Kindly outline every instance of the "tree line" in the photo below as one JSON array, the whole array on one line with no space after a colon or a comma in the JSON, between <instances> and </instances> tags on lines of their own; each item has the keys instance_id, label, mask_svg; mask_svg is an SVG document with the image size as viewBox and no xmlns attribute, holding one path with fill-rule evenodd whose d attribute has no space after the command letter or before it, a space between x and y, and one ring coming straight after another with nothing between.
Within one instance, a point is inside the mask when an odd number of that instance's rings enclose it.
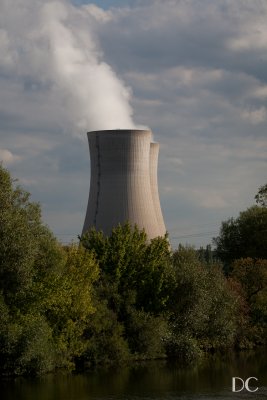
<instances>
[{"instance_id":1,"label":"tree line","mask_svg":"<svg viewBox=\"0 0 267 400\"><path fill-rule=\"evenodd\" d=\"M208 247L205 251L179 245L178 250L172 251L167 237L154 239L148 242L145 232L127 224L115 227L108 238L96 230L89 231L80 239L80 243L64 246L59 243L49 229L42 222L40 205L30 200L30 194L17 185L7 170L0 166L0 374L5 375L40 374L60 368L71 370L82 370L100 365L112 365L127 361L161 358L175 358L184 363L193 362L207 351L223 351L229 348L243 349L266 344L267 322L267 227L266 186L261 188L256 196L257 205L241 213L237 219L232 218L222 224L219 236L214 239L215 255Z\"/></svg>"}]
</instances>

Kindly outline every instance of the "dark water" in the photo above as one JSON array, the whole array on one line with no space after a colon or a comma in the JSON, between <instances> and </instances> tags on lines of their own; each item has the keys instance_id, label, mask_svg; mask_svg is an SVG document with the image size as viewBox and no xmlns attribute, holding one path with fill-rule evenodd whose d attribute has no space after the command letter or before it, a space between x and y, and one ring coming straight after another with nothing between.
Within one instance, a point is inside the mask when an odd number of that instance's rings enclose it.
<instances>
[{"instance_id":1,"label":"dark water","mask_svg":"<svg viewBox=\"0 0 267 400\"><path fill-rule=\"evenodd\" d=\"M110 370L93 372L75 375L65 374L49 375L36 379L19 378L14 381L1 381L1 400L112 400L116 399L131 400L147 400L204 399L208 400L213 399L253 399L257 400L267 399L267 351L261 351L256 353L245 353L237 355L229 354L221 356L211 356L207 358L198 365L185 368L176 363L157 361L141 363ZM257 392L250 393L245 390L236 394L231 391L232 379L235 375L244 379L254 376L258 378L258 382L253 381L259 388ZM251 380L251 390L255 388Z\"/></svg>"}]
</instances>

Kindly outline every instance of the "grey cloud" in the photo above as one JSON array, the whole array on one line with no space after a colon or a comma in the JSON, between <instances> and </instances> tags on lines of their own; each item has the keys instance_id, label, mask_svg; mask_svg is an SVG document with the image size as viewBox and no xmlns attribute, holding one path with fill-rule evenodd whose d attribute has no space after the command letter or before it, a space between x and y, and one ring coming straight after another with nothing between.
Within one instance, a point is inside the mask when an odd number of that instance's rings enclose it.
<instances>
[{"instance_id":1,"label":"grey cloud","mask_svg":"<svg viewBox=\"0 0 267 400\"><path fill-rule=\"evenodd\" d=\"M257 20L263 20L266 15L266 6L261 2L255 2L248 12L245 3L241 1L230 2L220 1L193 1L164 1L145 3L136 8L117 15L116 25L112 20L102 27L99 33L107 59L118 68L119 72L133 70L151 71L156 72L174 65L182 65L188 67L223 68L227 70L242 71L254 76L261 80L266 81L266 66L267 60L263 52L265 48L252 46L242 51L229 47L231 40L247 35L257 29ZM255 68L255 60L259 61L260 65Z\"/></svg>"}]
</instances>

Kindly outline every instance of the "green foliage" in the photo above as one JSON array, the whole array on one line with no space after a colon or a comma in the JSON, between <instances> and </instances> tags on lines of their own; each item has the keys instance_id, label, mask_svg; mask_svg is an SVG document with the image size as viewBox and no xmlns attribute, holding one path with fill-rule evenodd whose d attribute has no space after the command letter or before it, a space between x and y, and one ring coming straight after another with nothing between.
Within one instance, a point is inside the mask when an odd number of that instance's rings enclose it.
<instances>
[{"instance_id":1,"label":"green foliage","mask_svg":"<svg viewBox=\"0 0 267 400\"><path fill-rule=\"evenodd\" d=\"M232 346L236 340L236 336L239 324L239 313L240 307L239 300L234 291L232 291L224 275L220 266L213 264L208 270L208 275L209 297L211 298L211 302L209 312L209 319L206 332L204 336L203 345L206 348L222 348Z\"/></svg>"},{"instance_id":2,"label":"green foliage","mask_svg":"<svg viewBox=\"0 0 267 400\"><path fill-rule=\"evenodd\" d=\"M93 283L98 279L99 271L98 266L92 253L87 252L82 246L72 245L65 249L65 261L61 268L53 271L51 280L51 275L47 275L36 287L40 303L41 295L40 283L44 287L42 308L50 325L53 327L53 336L56 346L57 362L57 366L63 367L74 368L74 359L82 354L86 347L86 343L83 339L83 335L86 325L88 317L96 311L93 305Z\"/></svg>"},{"instance_id":3,"label":"green foliage","mask_svg":"<svg viewBox=\"0 0 267 400\"><path fill-rule=\"evenodd\" d=\"M199 248L201 249L197 250L198 256L200 260L201 261L205 263L210 264L214 262L215 261L214 252L213 252L210 244L206 246L206 248L201 247Z\"/></svg>"},{"instance_id":4,"label":"green foliage","mask_svg":"<svg viewBox=\"0 0 267 400\"><path fill-rule=\"evenodd\" d=\"M133 358L152 358L164 355L163 338L168 329L166 320L161 314L167 310L174 284L174 276L171 264L169 245L167 238L157 238L149 242L144 231L140 231L137 227L131 227L130 223L114 228L110 236L106 237L100 232L93 230L87 233L82 239L82 243L88 250L93 251L99 263L101 274L97 286L97 294L99 301L106 302L108 309L116 318L117 323L122 327L124 336ZM118 344L118 337L115 342ZM120 342L120 349L123 344Z\"/></svg>"},{"instance_id":5,"label":"green foliage","mask_svg":"<svg viewBox=\"0 0 267 400\"><path fill-rule=\"evenodd\" d=\"M54 365L54 349L51 329L43 316L34 313L20 314L12 315L4 301L3 296L0 296L0 338L1 350L0 357L2 374L39 374L51 370Z\"/></svg>"},{"instance_id":6,"label":"green foliage","mask_svg":"<svg viewBox=\"0 0 267 400\"><path fill-rule=\"evenodd\" d=\"M130 224L125 224L114 228L109 237L105 237L103 233L92 230L82 237L82 244L89 250L95 253L101 270L103 279L116 285L119 296L128 297L129 292L135 296L135 305L137 309L142 309L147 312L155 313L159 313L166 309L170 294L170 288L173 282L173 276L172 269L170 265L170 255L169 244L167 238L155 238L148 243L146 235L144 231L140 231L136 226L132 228ZM119 312L123 312L122 307L117 303L115 299L112 299L116 307L120 308Z\"/></svg>"},{"instance_id":7,"label":"green foliage","mask_svg":"<svg viewBox=\"0 0 267 400\"><path fill-rule=\"evenodd\" d=\"M173 254L173 264L175 269L176 281L176 288L173 296L171 321L174 335L179 339L176 341L172 340L178 346L181 337L186 337L189 344L194 343L193 349L197 340L199 348L212 348L214 349L232 345L234 341L237 324L236 315L238 304L237 298L228 285L227 281L222 272L220 267L214 264L204 264L199 260L197 252L194 249L180 246L179 250Z\"/></svg>"},{"instance_id":8,"label":"green foliage","mask_svg":"<svg viewBox=\"0 0 267 400\"><path fill-rule=\"evenodd\" d=\"M124 336L124 325L118 321L117 316L114 311L108 308L107 303L104 299L103 301L96 301L96 312L88 319L84 337L86 341L86 347L80 362L82 362L83 366L93 366L107 364L118 364L130 358L130 353L127 340Z\"/></svg>"},{"instance_id":9,"label":"green foliage","mask_svg":"<svg viewBox=\"0 0 267 400\"><path fill-rule=\"evenodd\" d=\"M18 187L13 188L13 182L7 170L0 166L0 289L3 293L6 301L9 303L14 301L17 296L29 288L32 282L34 260L38 249L38 238L42 233L40 219L40 209L38 204L29 202L29 194Z\"/></svg>"},{"instance_id":10,"label":"green foliage","mask_svg":"<svg viewBox=\"0 0 267 400\"><path fill-rule=\"evenodd\" d=\"M237 219L232 218L227 221L222 223L220 234L214 241L216 248L216 254L227 266L236 259L249 257L254 258L267 258L267 208L265 207L254 206L241 213Z\"/></svg>"},{"instance_id":11,"label":"green foliage","mask_svg":"<svg viewBox=\"0 0 267 400\"><path fill-rule=\"evenodd\" d=\"M230 265L230 276L227 280L222 272L221 266L214 263L214 255L210 247L196 251L189 247L180 246L172 255L167 237L148 240L145 232L128 224L116 227L108 237L95 230L90 231L82 237L80 245L61 246L47 227L42 224L40 206L30 201L30 195L14 183L7 170L0 166L0 373L8 375L25 374L39 374L59 368L73 369L78 366L83 367L117 363L127 360L173 356L187 362L193 362L206 350L222 349L237 343L241 347L264 343L267 331L267 283L266 244L267 212L264 187L260 190L256 201L263 207L255 206L240 214L239 218L222 223L220 236L215 239L218 256Z\"/></svg>"},{"instance_id":12,"label":"green foliage","mask_svg":"<svg viewBox=\"0 0 267 400\"><path fill-rule=\"evenodd\" d=\"M260 292L264 291L267 287L267 260L262 259L242 258L235 261L232 265L232 270L229 276L241 283L243 289L246 297L249 301Z\"/></svg>"},{"instance_id":13,"label":"green foliage","mask_svg":"<svg viewBox=\"0 0 267 400\"><path fill-rule=\"evenodd\" d=\"M248 312L249 320L245 331L243 335L248 342L261 344L262 343L266 343L267 331L267 260L247 258L243 258L235 261L232 265L230 276L233 281L237 282L241 285L248 308Z\"/></svg>"},{"instance_id":14,"label":"green foliage","mask_svg":"<svg viewBox=\"0 0 267 400\"><path fill-rule=\"evenodd\" d=\"M175 291L172 300L172 305L174 316L174 322L176 330L187 332L197 331L203 327L208 317L209 300L208 293L208 283L206 277L206 272L201 264L195 251L193 248L180 246L178 251L173 254L173 264L175 269L176 285Z\"/></svg>"},{"instance_id":15,"label":"green foliage","mask_svg":"<svg viewBox=\"0 0 267 400\"><path fill-rule=\"evenodd\" d=\"M190 334L186 333L173 332L168 338L166 345L166 353L169 358L174 358L180 361L184 364L191 364L199 360L202 356L202 352L200 348L199 344L196 338L192 337Z\"/></svg>"},{"instance_id":16,"label":"green foliage","mask_svg":"<svg viewBox=\"0 0 267 400\"><path fill-rule=\"evenodd\" d=\"M263 185L259 190L255 198L258 205L251 207L240 213L237 219L232 218L227 221L222 223L220 234L214 241L216 248L216 254L224 263L225 270L229 276L229 283L237 295L239 300L240 309L239 318L239 325L237 337L237 346L243 348L249 347L266 342L267 330L267 312L266 308L267 300L266 277L267 243L267 210L266 205L267 185Z\"/></svg>"},{"instance_id":17,"label":"green foliage","mask_svg":"<svg viewBox=\"0 0 267 400\"><path fill-rule=\"evenodd\" d=\"M259 188L258 192L255 197L256 203L261 206L263 207L267 207L267 183Z\"/></svg>"},{"instance_id":18,"label":"green foliage","mask_svg":"<svg viewBox=\"0 0 267 400\"><path fill-rule=\"evenodd\" d=\"M126 331L130 348L135 358L149 359L154 358L159 358L165 356L165 341L169 334L169 328L166 319L162 316L155 316L142 310L142 311L133 309L129 315L127 320Z\"/></svg>"},{"instance_id":19,"label":"green foliage","mask_svg":"<svg viewBox=\"0 0 267 400\"><path fill-rule=\"evenodd\" d=\"M49 275L46 276L47 281L40 281L45 287L43 307L51 320L56 320L59 314L65 320L69 319L84 321L88 315L95 311L92 302L93 283L98 279L99 271L98 266L92 253L87 252L83 247L76 245L65 248L64 253L65 259L61 269L52 271L53 281ZM40 289L37 281L37 289L40 294Z\"/></svg>"},{"instance_id":20,"label":"green foliage","mask_svg":"<svg viewBox=\"0 0 267 400\"><path fill-rule=\"evenodd\" d=\"M73 245L66 249L61 247L48 229L42 223L41 218L40 207L35 203L30 202L29 194L19 187L15 186L7 170L0 166L0 291L1 295L0 308L1 312L0 321L0 341L1 345L0 358L0 371L5 374L42 373L61 366L73 368L75 358L81 354L85 347L83 336L88 316L95 311L92 298L93 284L98 278L99 270L94 256L81 247Z\"/></svg>"}]
</instances>

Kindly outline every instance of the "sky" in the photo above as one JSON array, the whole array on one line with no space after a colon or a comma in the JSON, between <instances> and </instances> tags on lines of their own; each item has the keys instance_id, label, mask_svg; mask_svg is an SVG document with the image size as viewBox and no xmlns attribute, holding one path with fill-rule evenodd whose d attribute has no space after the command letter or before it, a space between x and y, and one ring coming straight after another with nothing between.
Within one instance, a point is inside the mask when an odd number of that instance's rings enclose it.
<instances>
[{"instance_id":1,"label":"sky","mask_svg":"<svg viewBox=\"0 0 267 400\"><path fill-rule=\"evenodd\" d=\"M174 248L180 243L199 247L211 243L212 237L217 236L222 222L255 204L254 196L267 179L267 2L259 0L167 0L95 1L1 0L0 8L0 160L25 189L32 194L32 200L40 202L44 222L64 244L76 240L82 229L87 205L90 180L90 162L86 131L99 129L136 128L148 127L160 145L158 176L161 205L168 232Z\"/></svg>"}]
</instances>

